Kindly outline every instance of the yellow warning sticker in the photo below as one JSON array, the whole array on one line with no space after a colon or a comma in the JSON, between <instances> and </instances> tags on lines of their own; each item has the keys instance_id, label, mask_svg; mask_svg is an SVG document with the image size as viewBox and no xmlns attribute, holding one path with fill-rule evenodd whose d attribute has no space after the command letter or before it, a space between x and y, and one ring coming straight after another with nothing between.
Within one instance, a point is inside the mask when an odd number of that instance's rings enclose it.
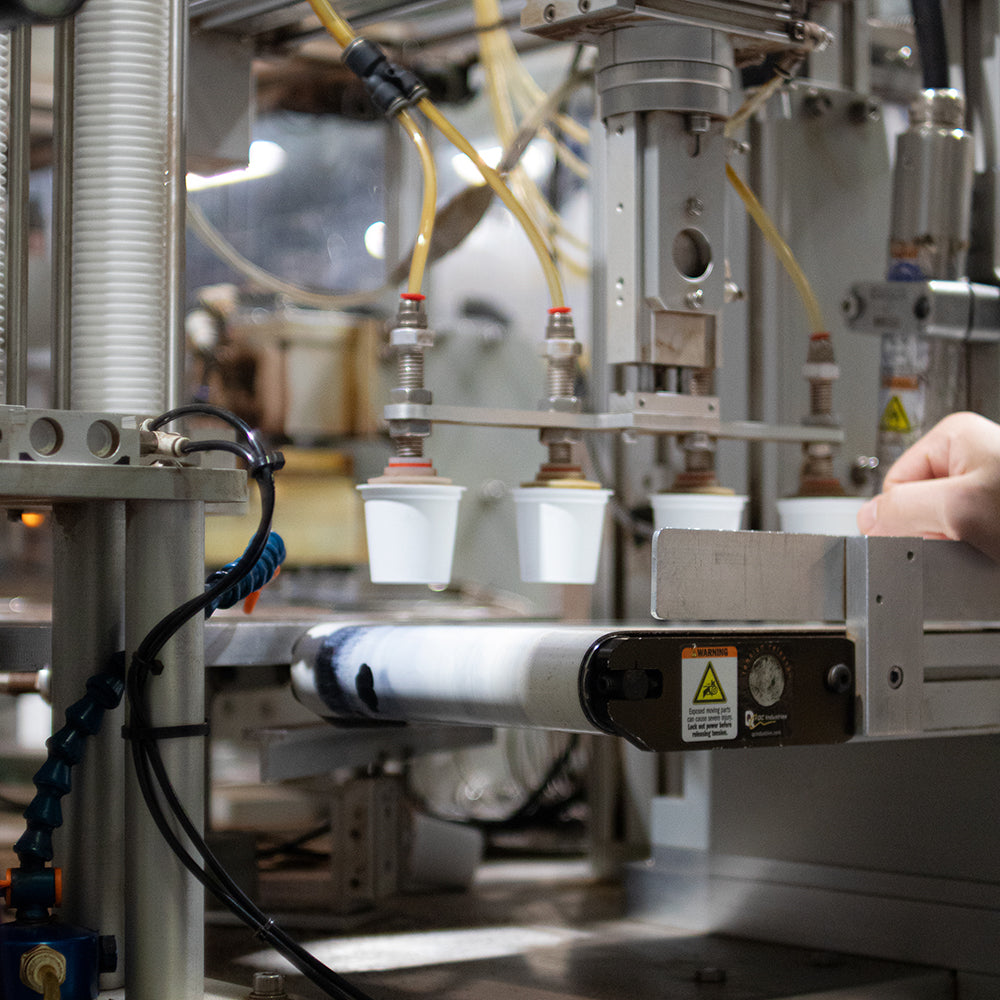
<instances>
[{"instance_id":1,"label":"yellow warning sticker","mask_svg":"<svg viewBox=\"0 0 1000 1000\"><path fill-rule=\"evenodd\" d=\"M726 702L726 696L715 672L712 662L709 661L694 698L694 703L721 702Z\"/></svg>"},{"instance_id":2,"label":"yellow warning sticker","mask_svg":"<svg viewBox=\"0 0 1000 1000\"><path fill-rule=\"evenodd\" d=\"M692 645L681 650L681 683L682 739L687 742L734 740L738 737L737 701L738 697L738 655L736 646L702 646Z\"/></svg>"},{"instance_id":3,"label":"yellow warning sticker","mask_svg":"<svg viewBox=\"0 0 1000 1000\"><path fill-rule=\"evenodd\" d=\"M882 415L880 425L883 430L896 433L908 433L912 431L912 424L898 395L892 395Z\"/></svg>"}]
</instances>

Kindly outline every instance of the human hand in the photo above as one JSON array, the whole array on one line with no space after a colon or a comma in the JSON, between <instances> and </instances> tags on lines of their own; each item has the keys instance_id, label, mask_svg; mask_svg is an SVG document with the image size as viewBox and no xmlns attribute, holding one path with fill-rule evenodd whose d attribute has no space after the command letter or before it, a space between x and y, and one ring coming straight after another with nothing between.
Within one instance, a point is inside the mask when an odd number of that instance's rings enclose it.
<instances>
[{"instance_id":1,"label":"human hand","mask_svg":"<svg viewBox=\"0 0 1000 1000\"><path fill-rule=\"evenodd\" d=\"M903 453L890 469L884 481L882 493L861 507L857 516L859 530L866 535L908 535L966 541L1000 563L1000 425L977 414L965 412L948 415Z\"/></svg>"}]
</instances>

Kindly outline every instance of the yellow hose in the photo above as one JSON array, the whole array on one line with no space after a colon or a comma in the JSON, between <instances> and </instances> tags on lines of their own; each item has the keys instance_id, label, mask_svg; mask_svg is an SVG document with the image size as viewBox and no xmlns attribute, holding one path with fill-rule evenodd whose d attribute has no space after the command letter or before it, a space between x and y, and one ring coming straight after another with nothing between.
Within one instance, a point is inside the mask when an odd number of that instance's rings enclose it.
<instances>
[{"instance_id":1,"label":"yellow hose","mask_svg":"<svg viewBox=\"0 0 1000 1000\"><path fill-rule=\"evenodd\" d=\"M553 308L564 308L564 298L561 280L541 233L526 211L501 178L482 158L469 141L439 110L431 101L425 98L419 102L418 107L424 114L458 150L466 154L475 165L483 177L522 227L538 258L545 275Z\"/></svg>"},{"instance_id":2,"label":"yellow hose","mask_svg":"<svg viewBox=\"0 0 1000 1000\"><path fill-rule=\"evenodd\" d=\"M726 170L727 178L741 198L748 212L760 229L794 284L807 313L811 332L826 331L819 304L805 275L790 248L780 234L773 221L752 191L727 163Z\"/></svg>"},{"instance_id":3,"label":"yellow hose","mask_svg":"<svg viewBox=\"0 0 1000 1000\"><path fill-rule=\"evenodd\" d=\"M435 222L437 194L437 176L435 162L426 138L412 115L404 110L396 113L396 118L416 148L422 168L424 184L421 216L416 241L411 259L407 289L409 294L420 294ZM339 15L327 0L309 0L311 6L325 28L342 48L349 46L357 37L348 22Z\"/></svg>"},{"instance_id":4,"label":"yellow hose","mask_svg":"<svg viewBox=\"0 0 1000 1000\"><path fill-rule=\"evenodd\" d=\"M408 294L420 294L425 269L430 249L436 214L437 188L437 178L435 162L427 140L411 114L405 110L398 113L396 117L411 139L419 154L424 178L422 208L418 232L411 259L408 282Z\"/></svg>"},{"instance_id":5,"label":"yellow hose","mask_svg":"<svg viewBox=\"0 0 1000 1000\"><path fill-rule=\"evenodd\" d=\"M349 24L338 14L327 0L309 0L310 5L321 22L326 29L342 48L346 48L357 36Z\"/></svg>"},{"instance_id":6,"label":"yellow hose","mask_svg":"<svg viewBox=\"0 0 1000 1000\"><path fill-rule=\"evenodd\" d=\"M496 172L488 166L472 145L429 99L424 98L416 105L423 113L455 147L468 156L497 195L515 217L522 227L538 257L545 275L553 308L564 308L564 298L560 276L541 234L523 207ZM346 48L357 37L348 23L333 8L328 0L309 0L310 5L325 28L341 46ZM418 258L415 250L414 261Z\"/></svg>"}]
</instances>

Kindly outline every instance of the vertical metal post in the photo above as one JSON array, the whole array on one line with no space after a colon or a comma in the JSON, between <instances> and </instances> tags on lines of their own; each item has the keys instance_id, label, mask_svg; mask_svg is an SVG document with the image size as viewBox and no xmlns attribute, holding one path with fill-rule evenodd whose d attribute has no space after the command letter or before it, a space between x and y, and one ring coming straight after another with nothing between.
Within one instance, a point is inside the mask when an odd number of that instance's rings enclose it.
<instances>
[{"instance_id":1,"label":"vertical metal post","mask_svg":"<svg viewBox=\"0 0 1000 1000\"><path fill-rule=\"evenodd\" d=\"M858 537L845 539L845 598L848 635L854 639L856 646L858 682L862 716L858 721L862 734L871 737L912 735L923 731L924 643L922 541L911 538Z\"/></svg>"},{"instance_id":2,"label":"vertical metal post","mask_svg":"<svg viewBox=\"0 0 1000 1000\"><path fill-rule=\"evenodd\" d=\"M129 759L126 792L126 996L131 1000L202 1000L204 968L204 897L202 888L167 849L147 809ZM132 501L126 505L126 649L133 651L151 627L164 615L202 589L204 558L204 503L192 501ZM153 726L197 725L205 721L203 619L197 615L167 644L159 658L164 671L151 679L149 687L149 716ZM165 766L180 799L197 829L204 828L204 739L187 737L161 741L160 747Z\"/></svg>"},{"instance_id":3,"label":"vertical metal post","mask_svg":"<svg viewBox=\"0 0 1000 1000\"><path fill-rule=\"evenodd\" d=\"M53 284L52 346L53 406L58 409L69 409L71 405L71 312L72 216L73 95L75 52L75 22L71 18L55 26L54 61L55 73L53 119L53 192L52 249Z\"/></svg>"},{"instance_id":4,"label":"vertical metal post","mask_svg":"<svg viewBox=\"0 0 1000 1000\"><path fill-rule=\"evenodd\" d=\"M123 610L125 583L125 527L124 504L115 500L74 504L58 504L53 507L52 688L55 728L60 727L65 709L84 695L87 678L106 667L112 655L123 648ZM121 863L125 840L124 795L124 750L120 734L123 709L106 715L100 733L87 741L84 758L73 773L74 793L63 801L63 827L58 831L59 857L66 877L62 917L71 923L114 935L120 947L124 933L123 874ZM102 977L102 988L113 989L124 983L121 963L118 972Z\"/></svg>"},{"instance_id":5,"label":"vertical metal post","mask_svg":"<svg viewBox=\"0 0 1000 1000\"><path fill-rule=\"evenodd\" d=\"M11 32L11 66L8 165L8 192L9 208L6 251L7 259L7 330L6 403L25 406L27 397L28 224L29 213L31 28L18 26Z\"/></svg>"},{"instance_id":6,"label":"vertical metal post","mask_svg":"<svg viewBox=\"0 0 1000 1000\"><path fill-rule=\"evenodd\" d=\"M168 70L167 171L169 224L167 230L167 249L169 265L166 277L166 322L167 328L164 401L167 409L177 406L184 400L185 370L185 332L184 328L186 253L186 146L185 137L188 29L188 5L186 0L172 0L169 30L170 57Z\"/></svg>"}]
</instances>

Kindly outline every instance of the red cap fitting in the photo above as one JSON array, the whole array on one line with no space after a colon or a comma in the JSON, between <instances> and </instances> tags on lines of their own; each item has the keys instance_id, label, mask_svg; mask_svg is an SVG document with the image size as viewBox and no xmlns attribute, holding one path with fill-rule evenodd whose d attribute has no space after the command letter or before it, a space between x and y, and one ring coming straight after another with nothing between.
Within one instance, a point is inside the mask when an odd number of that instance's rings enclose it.
<instances>
[{"instance_id":1,"label":"red cap fitting","mask_svg":"<svg viewBox=\"0 0 1000 1000\"><path fill-rule=\"evenodd\" d=\"M560 307L553 307L548 310L548 314L553 315L564 314L568 314L572 311L571 307L565 306Z\"/></svg>"},{"instance_id":2,"label":"red cap fitting","mask_svg":"<svg viewBox=\"0 0 1000 1000\"><path fill-rule=\"evenodd\" d=\"M818 331L811 333L810 338L811 341L830 340L830 333L827 331Z\"/></svg>"},{"instance_id":3,"label":"red cap fitting","mask_svg":"<svg viewBox=\"0 0 1000 1000\"><path fill-rule=\"evenodd\" d=\"M406 301L426 301L426 296L420 293L401 293L400 298Z\"/></svg>"}]
</instances>

